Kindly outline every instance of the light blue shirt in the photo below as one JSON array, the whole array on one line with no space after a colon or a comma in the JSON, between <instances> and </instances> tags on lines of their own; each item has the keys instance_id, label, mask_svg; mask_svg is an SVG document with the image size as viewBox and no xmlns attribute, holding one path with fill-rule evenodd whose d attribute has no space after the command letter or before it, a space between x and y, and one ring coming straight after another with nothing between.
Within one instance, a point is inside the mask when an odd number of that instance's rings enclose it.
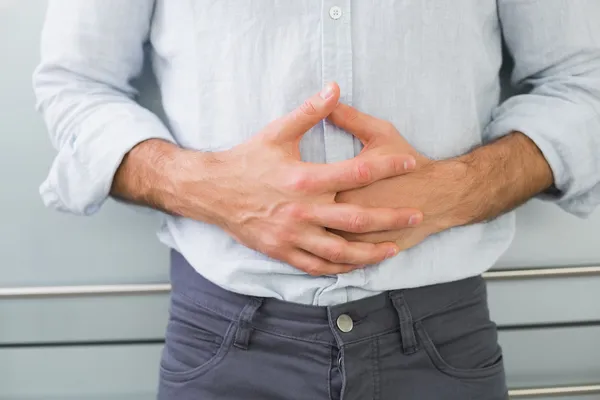
<instances>
[{"instance_id":1,"label":"light blue shirt","mask_svg":"<svg viewBox=\"0 0 600 400\"><path fill-rule=\"evenodd\" d=\"M34 75L35 94L58 153L40 190L45 205L63 211L88 215L96 212L107 198L113 175L125 153L138 143L149 138L163 138L188 148L206 151L226 150L250 138L269 122L289 112L328 82L335 81L341 86L341 100L379 118L390 120L416 149L435 160L456 156L517 129L534 139L552 167L559 194L543 197L575 215L586 216L600 202L600 0L420 0L272 0L250 1L226 0L50 0L43 36L41 62ZM165 216L159 235L161 242L181 252L202 275L229 290L309 304L328 305L351 301L387 290L441 283L480 274L490 268L508 247L515 229L513 212L491 222L452 229L432 237L421 244L378 265L338 276L313 277L237 243L218 227L184 218ZM355 156L361 148L357 139L324 121L309 132L300 144L304 161L334 162ZM161 90L168 128L153 114L137 104L130 81L140 73L146 41L150 44L153 67ZM499 70L504 60L502 42L514 60L512 83L525 91L501 103Z\"/></svg>"}]
</instances>

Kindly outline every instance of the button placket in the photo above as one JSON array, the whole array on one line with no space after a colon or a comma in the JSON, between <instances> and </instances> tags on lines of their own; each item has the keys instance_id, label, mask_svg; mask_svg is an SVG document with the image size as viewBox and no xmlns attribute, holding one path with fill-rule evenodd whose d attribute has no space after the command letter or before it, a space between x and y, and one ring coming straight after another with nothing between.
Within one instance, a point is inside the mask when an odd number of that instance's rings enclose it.
<instances>
[{"instance_id":1,"label":"button placket","mask_svg":"<svg viewBox=\"0 0 600 400\"><path fill-rule=\"evenodd\" d=\"M337 82L340 87L340 102L352 105L353 80L352 47L351 0L322 0L321 6L322 52L322 86L332 81ZM356 154L354 137L326 120L322 121L323 131L325 162L330 163L342 161L353 158ZM361 268L348 274L338 275L332 286L359 286L364 280L364 272ZM323 304L342 303L348 301L348 290L343 291L325 290L319 296L318 303Z\"/></svg>"},{"instance_id":2,"label":"button placket","mask_svg":"<svg viewBox=\"0 0 600 400\"><path fill-rule=\"evenodd\" d=\"M338 83L341 91L340 102L347 104L352 104L352 51L351 28L351 0L322 0L322 85L334 81ZM355 156L354 147L354 141L352 136L325 120L324 127L325 157L328 163L346 160Z\"/></svg>"}]
</instances>

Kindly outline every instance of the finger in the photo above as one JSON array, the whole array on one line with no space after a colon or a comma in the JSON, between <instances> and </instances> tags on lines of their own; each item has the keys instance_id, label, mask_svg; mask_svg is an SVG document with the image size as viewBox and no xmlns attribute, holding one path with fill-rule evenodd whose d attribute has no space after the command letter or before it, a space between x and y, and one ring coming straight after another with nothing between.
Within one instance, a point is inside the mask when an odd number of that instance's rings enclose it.
<instances>
[{"instance_id":1,"label":"finger","mask_svg":"<svg viewBox=\"0 0 600 400\"><path fill-rule=\"evenodd\" d=\"M300 189L311 190L318 192L338 192L362 187L379 180L404 174L415 169L416 162L413 156L406 154L376 155L369 155L365 153L349 160L328 164L300 163L299 171L292 179L298 180L298 186L304 186Z\"/></svg>"},{"instance_id":2,"label":"finger","mask_svg":"<svg viewBox=\"0 0 600 400\"><path fill-rule=\"evenodd\" d=\"M273 140L279 143L284 143L300 139L304 134L320 121L326 118L333 110L338 102L340 93L339 86L335 83L329 83L322 89L320 93L314 95L308 99L300 106L292 112L270 124L266 130L270 135Z\"/></svg>"},{"instance_id":3,"label":"finger","mask_svg":"<svg viewBox=\"0 0 600 400\"><path fill-rule=\"evenodd\" d=\"M323 231L322 234L304 234L297 242L298 247L318 257L330 262L342 264L364 265L378 263L397 254L397 246L393 243L383 243L379 244L356 242L349 242L341 237L329 232Z\"/></svg>"},{"instance_id":4,"label":"finger","mask_svg":"<svg viewBox=\"0 0 600 400\"><path fill-rule=\"evenodd\" d=\"M423 219L423 215L419 210L412 208L367 208L351 204L339 204L312 204L307 211L306 220L312 224L319 226L346 232L361 233L396 230L418 225Z\"/></svg>"},{"instance_id":5,"label":"finger","mask_svg":"<svg viewBox=\"0 0 600 400\"><path fill-rule=\"evenodd\" d=\"M335 275L350 272L350 271L364 267L363 265L340 264L332 263L300 249L293 249L295 250L288 251L286 255L282 260L295 267L313 276L331 275Z\"/></svg>"},{"instance_id":6,"label":"finger","mask_svg":"<svg viewBox=\"0 0 600 400\"><path fill-rule=\"evenodd\" d=\"M328 116L328 120L337 126L357 137L365 145L369 142L374 139L378 132L384 131L389 122L377 118L365 113L359 111L355 108L345 104L339 103L332 113Z\"/></svg>"}]
</instances>

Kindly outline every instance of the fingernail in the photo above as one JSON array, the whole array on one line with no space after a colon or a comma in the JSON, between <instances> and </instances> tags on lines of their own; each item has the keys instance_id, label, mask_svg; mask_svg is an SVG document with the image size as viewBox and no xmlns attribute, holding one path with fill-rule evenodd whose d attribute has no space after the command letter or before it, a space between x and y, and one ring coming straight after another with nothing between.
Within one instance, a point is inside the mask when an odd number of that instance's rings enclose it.
<instances>
[{"instance_id":1,"label":"fingernail","mask_svg":"<svg viewBox=\"0 0 600 400\"><path fill-rule=\"evenodd\" d=\"M333 87L331 84L327 84L322 90L320 93L320 97L324 99L327 99L333 96L334 92Z\"/></svg>"},{"instance_id":2,"label":"fingernail","mask_svg":"<svg viewBox=\"0 0 600 400\"><path fill-rule=\"evenodd\" d=\"M396 254L396 249L389 249L386 255L386 258L391 258L395 256Z\"/></svg>"},{"instance_id":3,"label":"fingernail","mask_svg":"<svg viewBox=\"0 0 600 400\"><path fill-rule=\"evenodd\" d=\"M421 219L421 215L420 214L416 214L414 215L413 215L409 218L408 223L410 225L415 225L419 223L420 223Z\"/></svg>"},{"instance_id":4,"label":"fingernail","mask_svg":"<svg viewBox=\"0 0 600 400\"><path fill-rule=\"evenodd\" d=\"M414 169L416 166L416 160L413 158L404 161L404 169L408 171Z\"/></svg>"}]
</instances>

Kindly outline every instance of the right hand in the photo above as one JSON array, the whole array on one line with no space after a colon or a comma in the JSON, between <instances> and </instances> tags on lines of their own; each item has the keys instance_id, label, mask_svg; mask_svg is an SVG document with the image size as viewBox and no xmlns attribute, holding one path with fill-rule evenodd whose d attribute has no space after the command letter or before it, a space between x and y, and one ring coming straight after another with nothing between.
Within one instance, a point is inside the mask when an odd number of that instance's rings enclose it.
<instances>
[{"instance_id":1,"label":"right hand","mask_svg":"<svg viewBox=\"0 0 600 400\"><path fill-rule=\"evenodd\" d=\"M412 209L370 208L347 204L336 204L334 200L337 192L363 187L375 181L408 172L405 167L413 157L409 155L361 155L345 161L329 164L318 164L301 162L299 144L301 138L309 129L328 116L335 108L339 98L339 86L330 83L321 93L310 98L300 107L284 117L274 121L246 142L226 151L211 153L192 153L201 159L202 168L194 168L186 174L190 181L180 189L201 206L201 215L185 215L218 225L239 242L271 257L285 262L312 275L329 275L347 272L365 265L377 263L398 253L396 243L370 243L350 242L328 231L327 228L356 233L392 230L407 227L410 216L420 211Z\"/></svg>"}]
</instances>

